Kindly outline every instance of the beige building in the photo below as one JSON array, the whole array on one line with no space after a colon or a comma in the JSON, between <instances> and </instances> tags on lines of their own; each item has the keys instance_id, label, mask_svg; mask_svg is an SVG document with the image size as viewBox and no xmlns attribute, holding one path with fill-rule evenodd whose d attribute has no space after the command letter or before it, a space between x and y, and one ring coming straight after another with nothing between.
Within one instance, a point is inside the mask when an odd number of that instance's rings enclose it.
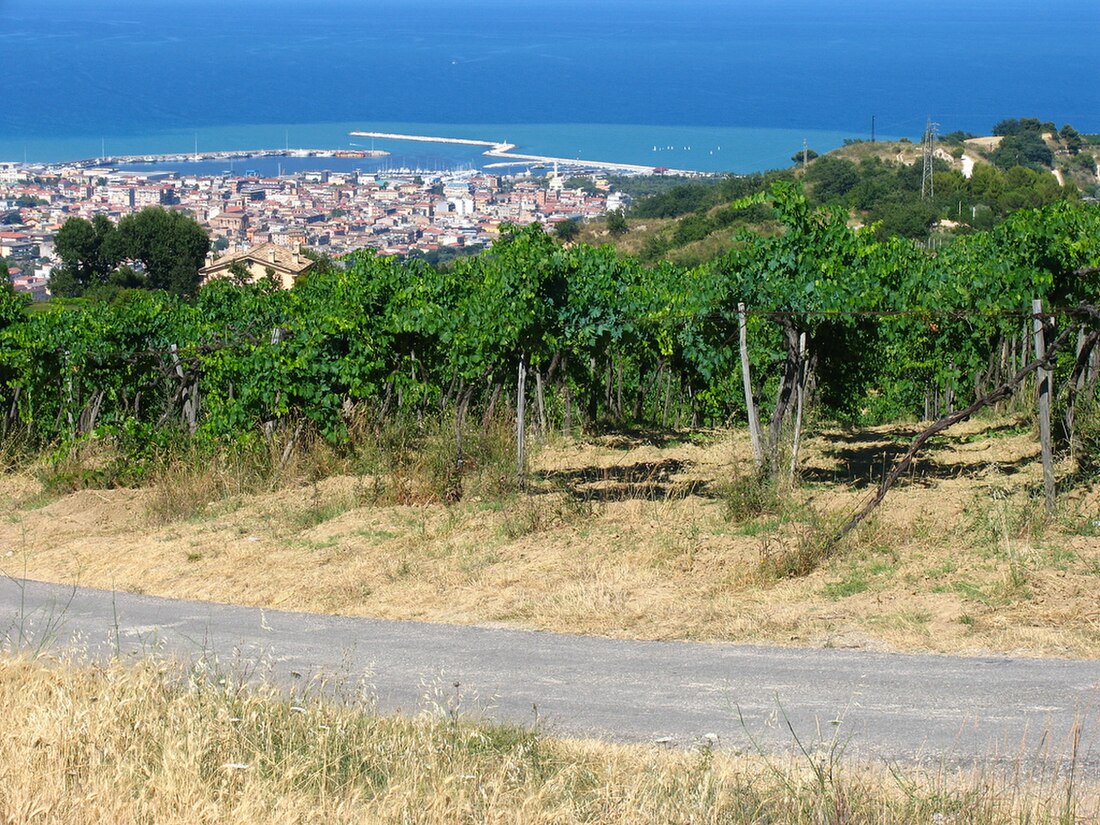
<instances>
[{"instance_id":1,"label":"beige building","mask_svg":"<svg viewBox=\"0 0 1100 825\"><path fill-rule=\"evenodd\" d=\"M266 243L243 251L233 252L211 261L199 271L205 283L217 278L232 278L235 274L234 270L247 272L249 282L256 282L273 276L284 289L290 289L298 277L312 266L314 262L300 253L300 247L288 248L272 243Z\"/></svg>"}]
</instances>

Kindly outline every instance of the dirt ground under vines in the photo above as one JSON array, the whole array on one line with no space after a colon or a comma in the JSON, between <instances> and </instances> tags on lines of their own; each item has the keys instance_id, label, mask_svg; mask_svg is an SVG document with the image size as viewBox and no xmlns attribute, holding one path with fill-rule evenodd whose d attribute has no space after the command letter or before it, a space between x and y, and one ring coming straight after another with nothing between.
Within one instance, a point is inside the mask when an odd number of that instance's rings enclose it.
<instances>
[{"instance_id":1,"label":"dirt ground under vines","mask_svg":"<svg viewBox=\"0 0 1100 825\"><path fill-rule=\"evenodd\" d=\"M939 437L871 519L807 576L777 579L768 563L823 534L857 509L917 430L917 425L817 433L806 446L800 483L795 489L745 500L752 470L747 436L740 432L633 434L550 442L533 455L531 491L437 503L395 505L378 496L379 480L346 474L263 494L220 497L183 518L165 521L164 502L188 493L182 488L88 489L62 496L49 494L35 469L0 477L0 573L10 576L159 595L295 610L441 622L515 626L626 638L754 641L809 646L1077 657L1100 656L1100 497L1087 482L1061 492L1056 516L1043 516L1037 441L1027 422L1001 419L968 422Z\"/></svg>"}]
</instances>

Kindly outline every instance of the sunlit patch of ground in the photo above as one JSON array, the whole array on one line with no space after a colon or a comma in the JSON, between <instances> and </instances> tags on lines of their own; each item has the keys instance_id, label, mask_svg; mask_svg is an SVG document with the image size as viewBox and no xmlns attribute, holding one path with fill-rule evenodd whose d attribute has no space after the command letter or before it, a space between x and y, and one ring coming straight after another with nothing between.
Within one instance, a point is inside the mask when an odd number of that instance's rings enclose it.
<instances>
[{"instance_id":1,"label":"sunlit patch of ground","mask_svg":"<svg viewBox=\"0 0 1100 825\"><path fill-rule=\"evenodd\" d=\"M414 506L380 505L374 480L342 475L278 492L220 498L192 517L163 523L164 490L88 490L52 499L27 475L0 478L0 566L5 574L142 593L299 610L443 622L497 624L628 638L727 640L884 649L1090 657L1100 654L1100 513L1096 493L1086 488L1062 493L1057 517L1045 519L1035 493L1040 476L1034 435L1015 421L967 422L937 440L866 525L809 576L775 580L760 563L836 525L872 495L883 473L915 433L914 426L820 432L805 445L801 484L756 515L729 516L730 487L753 473L747 438L740 432L609 435L586 441L555 441L534 454L530 493Z\"/></svg>"}]
</instances>

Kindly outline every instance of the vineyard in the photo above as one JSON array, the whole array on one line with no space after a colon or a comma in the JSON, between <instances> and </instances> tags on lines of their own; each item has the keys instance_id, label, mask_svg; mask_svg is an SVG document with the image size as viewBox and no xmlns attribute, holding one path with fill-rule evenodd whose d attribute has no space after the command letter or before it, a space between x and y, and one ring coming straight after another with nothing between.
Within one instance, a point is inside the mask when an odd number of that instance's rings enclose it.
<instances>
[{"instance_id":1,"label":"vineyard","mask_svg":"<svg viewBox=\"0 0 1100 825\"><path fill-rule=\"evenodd\" d=\"M0 294L0 425L5 443L36 453L65 450L90 440L113 445L132 474L181 446L215 453L266 444L284 463L306 439L323 439L337 450L348 448L350 429L378 432L399 421L413 429L448 420L455 441L446 497L460 499L477 432L502 419L515 422L516 484L524 485L528 434L632 428L687 428L749 424L757 466L768 477L797 476L801 425L812 405L817 419L851 424L944 419L943 427L1040 380L1051 388L1055 444L1073 453L1083 473L1096 457L1091 411L1100 366L1100 316L1092 305L1100 286L1100 208L1071 201L1016 213L1001 225L932 251L848 225L846 212L812 209L798 187L783 181L750 201L773 210L784 231L772 236L741 234L732 252L696 268L663 263L649 269L606 248L561 245L538 226L507 230L488 252L444 268L361 253L346 265L311 273L290 291L224 282L208 284L190 301L155 292L128 291L113 302L57 302L28 309L14 294Z\"/></svg>"}]
</instances>

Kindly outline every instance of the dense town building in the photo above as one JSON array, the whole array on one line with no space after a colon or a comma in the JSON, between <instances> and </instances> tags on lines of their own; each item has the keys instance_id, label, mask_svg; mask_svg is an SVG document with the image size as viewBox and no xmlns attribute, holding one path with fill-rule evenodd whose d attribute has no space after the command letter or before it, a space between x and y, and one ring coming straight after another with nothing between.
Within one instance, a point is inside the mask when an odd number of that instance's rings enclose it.
<instances>
[{"instance_id":1,"label":"dense town building","mask_svg":"<svg viewBox=\"0 0 1100 825\"><path fill-rule=\"evenodd\" d=\"M385 173L313 171L268 176L245 174L200 175L160 170L151 164L147 173L86 164L41 165L0 164L0 255L8 262L8 276L16 289L46 298L49 275L57 264L52 238L68 218L104 214L114 220L152 205L186 212L208 230L216 254L205 273L215 277L237 259L252 273L272 268L280 280L289 285L306 247L334 258L367 247L389 255L481 248L494 240L502 223L524 225L537 221L549 226L563 219L590 219L622 204L620 196L598 191L594 194L566 185L566 176L553 169L544 177L495 175L480 171L454 173L392 172Z\"/></svg>"}]
</instances>

